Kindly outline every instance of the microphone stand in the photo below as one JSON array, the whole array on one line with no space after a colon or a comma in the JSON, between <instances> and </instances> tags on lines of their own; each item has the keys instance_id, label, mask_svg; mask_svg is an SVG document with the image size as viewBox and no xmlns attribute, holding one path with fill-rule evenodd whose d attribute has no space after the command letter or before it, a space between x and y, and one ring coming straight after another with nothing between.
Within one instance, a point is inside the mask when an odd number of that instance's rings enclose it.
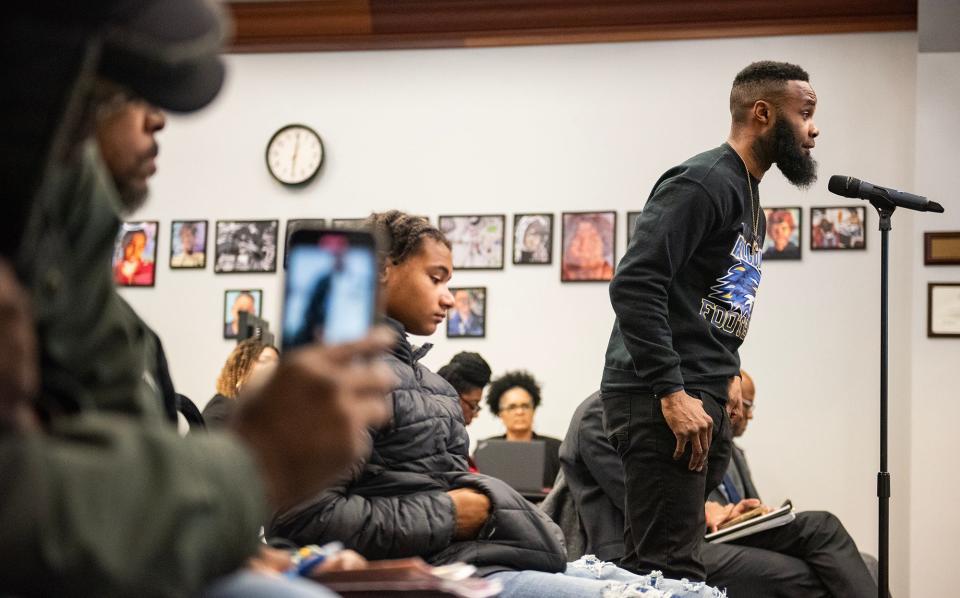
<instances>
[{"instance_id":1,"label":"microphone stand","mask_svg":"<svg viewBox=\"0 0 960 598\"><path fill-rule=\"evenodd\" d=\"M891 492L891 478L888 469L888 364L889 356L888 333L889 301L888 297L889 277L889 232L892 228L891 217L896 208L892 202L878 197L869 200L879 215L879 227L881 234L881 357L880 370L881 374L880 385L880 470L877 476L877 494L879 502L879 554L878 597L889 598L889 507Z\"/></svg>"}]
</instances>

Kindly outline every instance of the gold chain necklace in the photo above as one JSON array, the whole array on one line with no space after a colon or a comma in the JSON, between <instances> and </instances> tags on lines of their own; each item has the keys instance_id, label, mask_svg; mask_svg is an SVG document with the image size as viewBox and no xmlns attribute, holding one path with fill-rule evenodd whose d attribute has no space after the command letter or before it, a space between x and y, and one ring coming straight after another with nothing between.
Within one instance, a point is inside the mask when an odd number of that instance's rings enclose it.
<instances>
[{"instance_id":1,"label":"gold chain necklace","mask_svg":"<svg viewBox=\"0 0 960 598\"><path fill-rule=\"evenodd\" d=\"M751 252L755 254L761 250L758 242L759 208L758 202L755 201L752 189L752 179L744 159L741 158L742 163L744 164L748 188L753 219L753 234L751 244L750 243Z\"/></svg>"}]
</instances>

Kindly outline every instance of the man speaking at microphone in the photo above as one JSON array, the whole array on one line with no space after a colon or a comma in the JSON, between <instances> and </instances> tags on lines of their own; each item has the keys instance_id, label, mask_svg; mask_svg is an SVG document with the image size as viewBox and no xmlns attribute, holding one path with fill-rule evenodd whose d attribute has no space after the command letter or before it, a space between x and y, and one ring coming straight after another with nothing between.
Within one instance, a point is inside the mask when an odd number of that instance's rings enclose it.
<instances>
[{"instance_id":1,"label":"man speaking at microphone","mask_svg":"<svg viewBox=\"0 0 960 598\"><path fill-rule=\"evenodd\" d=\"M616 320L608 345L601 387L605 430L623 462L626 483L624 568L642 574L656 569L671 577L705 580L705 571L700 552L705 529L703 502L725 473L731 452L731 420L742 417L738 348L746 335L760 279L765 222L760 204L759 182L774 163L792 184L805 188L816 180L816 163L810 154L819 133L812 119L818 100L802 67L786 63L763 61L749 65L735 77L730 95L731 131L726 142L667 171L655 184L609 289Z\"/></svg>"}]
</instances>

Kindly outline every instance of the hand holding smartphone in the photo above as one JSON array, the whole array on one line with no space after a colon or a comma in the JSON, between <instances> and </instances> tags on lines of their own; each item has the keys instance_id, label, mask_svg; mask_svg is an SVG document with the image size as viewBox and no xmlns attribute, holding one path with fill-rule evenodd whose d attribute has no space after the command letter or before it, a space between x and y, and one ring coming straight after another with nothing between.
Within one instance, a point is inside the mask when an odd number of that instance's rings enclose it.
<instances>
[{"instance_id":1,"label":"hand holding smartphone","mask_svg":"<svg viewBox=\"0 0 960 598\"><path fill-rule=\"evenodd\" d=\"M291 235L288 247L289 259L286 277L282 332L282 346L284 350L314 342L330 345L358 341L368 334L374 322L378 284L375 239L366 231L331 229L299 229Z\"/></svg>"},{"instance_id":2,"label":"hand holding smartphone","mask_svg":"<svg viewBox=\"0 0 960 598\"><path fill-rule=\"evenodd\" d=\"M718 531L725 529L763 515L764 513L764 508L762 505L743 513L737 517L723 523L718 526Z\"/></svg>"}]
</instances>

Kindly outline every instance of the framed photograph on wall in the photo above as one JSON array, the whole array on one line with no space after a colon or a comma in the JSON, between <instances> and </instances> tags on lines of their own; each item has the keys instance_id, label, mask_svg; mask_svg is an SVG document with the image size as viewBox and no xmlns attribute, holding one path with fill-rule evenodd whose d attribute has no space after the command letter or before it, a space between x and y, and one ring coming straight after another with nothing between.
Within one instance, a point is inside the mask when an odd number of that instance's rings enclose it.
<instances>
[{"instance_id":1,"label":"framed photograph on wall","mask_svg":"<svg viewBox=\"0 0 960 598\"><path fill-rule=\"evenodd\" d=\"M504 259L505 215L480 215L446 216L440 215L439 220L439 228L451 243L454 268L465 270L504 269Z\"/></svg>"},{"instance_id":2,"label":"framed photograph on wall","mask_svg":"<svg viewBox=\"0 0 960 598\"><path fill-rule=\"evenodd\" d=\"M934 338L960 338L960 283L934 282L928 284L928 327L927 336Z\"/></svg>"},{"instance_id":3,"label":"framed photograph on wall","mask_svg":"<svg viewBox=\"0 0 960 598\"><path fill-rule=\"evenodd\" d=\"M811 250L866 250L866 228L867 214L865 206L843 206L839 207L811 207Z\"/></svg>"},{"instance_id":4,"label":"framed photograph on wall","mask_svg":"<svg viewBox=\"0 0 960 598\"><path fill-rule=\"evenodd\" d=\"M276 272L278 220L261 220L259 221L216 221L216 255L214 272L219 273Z\"/></svg>"},{"instance_id":5,"label":"framed photograph on wall","mask_svg":"<svg viewBox=\"0 0 960 598\"><path fill-rule=\"evenodd\" d=\"M924 232L924 265L960 265L960 231L954 231L950 232Z\"/></svg>"},{"instance_id":6,"label":"framed photograph on wall","mask_svg":"<svg viewBox=\"0 0 960 598\"><path fill-rule=\"evenodd\" d=\"M239 313L245 311L260 317L262 313L262 290L258 289L225 290L223 322L223 339L237 339L239 322Z\"/></svg>"},{"instance_id":7,"label":"framed photograph on wall","mask_svg":"<svg viewBox=\"0 0 960 598\"><path fill-rule=\"evenodd\" d=\"M481 338L485 336L486 297L487 293L486 287L463 287L459 288L449 288L454 298L455 306L447 313L447 338L462 338L466 337Z\"/></svg>"},{"instance_id":8,"label":"framed photograph on wall","mask_svg":"<svg viewBox=\"0 0 960 598\"><path fill-rule=\"evenodd\" d=\"M516 214L514 218L513 237L513 263L526 265L533 264L552 264L553 232L553 214Z\"/></svg>"},{"instance_id":9,"label":"framed photograph on wall","mask_svg":"<svg viewBox=\"0 0 960 598\"><path fill-rule=\"evenodd\" d=\"M628 211L626 220L627 234L627 243L629 244L632 240L635 233L637 221L643 211Z\"/></svg>"},{"instance_id":10,"label":"framed photograph on wall","mask_svg":"<svg viewBox=\"0 0 960 598\"><path fill-rule=\"evenodd\" d=\"M563 212L562 217L562 227L561 282L569 282L611 281L615 265L616 227L616 212L611 211L603 212Z\"/></svg>"},{"instance_id":11,"label":"framed photograph on wall","mask_svg":"<svg viewBox=\"0 0 960 598\"><path fill-rule=\"evenodd\" d=\"M133 287L151 287L155 286L158 231L158 221L153 221L124 222L115 241L112 263L114 280L118 286Z\"/></svg>"},{"instance_id":12,"label":"framed photograph on wall","mask_svg":"<svg viewBox=\"0 0 960 598\"><path fill-rule=\"evenodd\" d=\"M802 209L798 207L775 207L763 209L766 222L766 236L762 248L763 260L800 260L802 252Z\"/></svg>"},{"instance_id":13,"label":"framed photograph on wall","mask_svg":"<svg viewBox=\"0 0 960 598\"><path fill-rule=\"evenodd\" d=\"M334 218L331 222L331 228L338 229L348 229L353 230L361 228L366 219L367 218Z\"/></svg>"},{"instance_id":14,"label":"framed photograph on wall","mask_svg":"<svg viewBox=\"0 0 960 598\"><path fill-rule=\"evenodd\" d=\"M206 264L206 247L208 222L204 220L191 220L189 221L173 221L171 227L170 260L169 264L171 269L204 269Z\"/></svg>"},{"instance_id":15,"label":"framed photograph on wall","mask_svg":"<svg viewBox=\"0 0 960 598\"><path fill-rule=\"evenodd\" d=\"M324 219L292 219L287 221L285 233L284 254L283 268L287 268L288 259L290 248L290 239L293 232L302 229L310 229L325 228L328 222Z\"/></svg>"}]
</instances>

